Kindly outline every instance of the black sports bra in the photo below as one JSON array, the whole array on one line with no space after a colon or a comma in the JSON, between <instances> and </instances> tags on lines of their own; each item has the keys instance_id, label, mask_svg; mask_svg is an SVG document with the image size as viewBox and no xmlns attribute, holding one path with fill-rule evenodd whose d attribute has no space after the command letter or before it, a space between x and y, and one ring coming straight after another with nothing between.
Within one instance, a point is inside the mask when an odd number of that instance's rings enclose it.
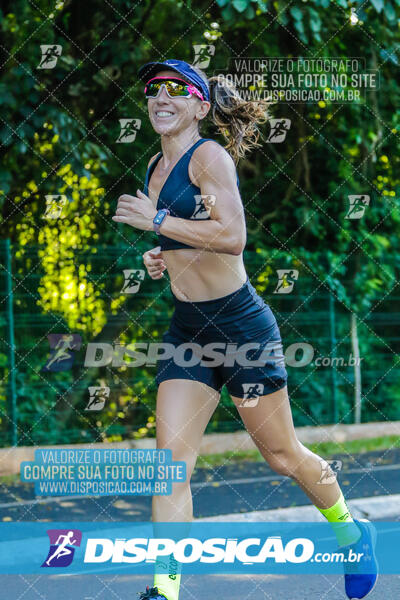
<instances>
[{"instance_id":1,"label":"black sports bra","mask_svg":"<svg viewBox=\"0 0 400 600\"><path fill-rule=\"evenodd\" d=\"M209 212L204 203L205 195L202 196L200 188L191 182L188 172L189 163L194 151L199 145L208 140L208 138L201 138L190 148L184 154L175 165L164 184L160 192L157 203L157 210L165 208L170 209L170 216L193 220L210 220ZM186 248L193 248L193 247L173 239L160 234L157 238L162 251L166 250ZM145 180L143 193L148 195L148 187L150 178L156 166L162 155L161 151L156 157L147 170ZM239 179L237 175L237 183L239 186Z\"/></svg>"}]
</instances>

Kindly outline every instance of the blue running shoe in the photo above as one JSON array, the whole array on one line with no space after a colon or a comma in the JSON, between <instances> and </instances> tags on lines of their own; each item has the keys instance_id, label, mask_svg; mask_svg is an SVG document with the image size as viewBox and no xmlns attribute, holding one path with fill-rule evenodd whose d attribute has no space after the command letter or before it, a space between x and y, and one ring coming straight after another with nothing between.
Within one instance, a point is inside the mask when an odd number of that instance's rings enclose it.
<instances>
[{"instance_id":1,"label":"blue running shoe","mask_svg":"<svg viewBox=\"0 0 400 600\"><path fill-rule=\"evenodd\" d=\"M359 562L350 562L344 563L345 579L345 590L347 595L350 600L363 598L369 594L375 586L378 576L378 565L375 553L376 539L377 535L375 526L368 519L362 519L358 520L354 519L354 523L358 526L361 532L361 537L354 543L344 547L349 552L363 554Z\"/></svg>"},{"instance_id":2,"label":"blue running shoe","mask_svg":"<svg viewBox=\"0 0 400 600\"><path fill-rule=\"evenodd\" d=\"M162 594L158 592L158 588L156 587L149 588L149 586L146 586L146 591L141 593L140 594L139 600L167 600L167 598Z\"/></svg>"}]
</instances>

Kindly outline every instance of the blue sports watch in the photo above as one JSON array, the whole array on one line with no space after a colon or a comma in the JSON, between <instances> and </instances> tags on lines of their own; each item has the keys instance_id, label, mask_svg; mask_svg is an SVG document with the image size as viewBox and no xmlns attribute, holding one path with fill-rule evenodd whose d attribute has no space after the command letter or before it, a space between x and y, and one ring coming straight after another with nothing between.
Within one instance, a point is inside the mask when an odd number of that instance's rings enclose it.
<instances>
[{"instance_id":1,"label":"blue sports watch","mask_svg":"<svg viewBox=\"0 0 400 600\"><path fill-rule=\"evenodd\" d=\"M160 209L157 213L153 220L153 230L157 233L155 234L160 235L160 227L166 216L170 214L170 211L167 209Z\"/></svg>"}]
</instances>

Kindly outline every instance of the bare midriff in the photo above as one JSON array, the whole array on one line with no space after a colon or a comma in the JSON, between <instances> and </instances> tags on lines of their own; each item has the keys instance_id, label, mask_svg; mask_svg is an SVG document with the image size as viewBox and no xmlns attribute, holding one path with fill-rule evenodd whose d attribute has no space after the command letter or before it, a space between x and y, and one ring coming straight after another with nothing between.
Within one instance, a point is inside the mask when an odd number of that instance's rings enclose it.
<instances>
[{"instance_id":1,"label":"bare midriff","mask_svg":"<svg viewBox=\"0 0 400 600\"><path fill-rule=\"evenodd\" d=\"M175 249L161 252L170 278L171 291L181 301L195 302L216 299L232 293L239 289L245 282L247 277L242 254L236 255L207 251L200 249Z\"/></svg>"}]
</instances>

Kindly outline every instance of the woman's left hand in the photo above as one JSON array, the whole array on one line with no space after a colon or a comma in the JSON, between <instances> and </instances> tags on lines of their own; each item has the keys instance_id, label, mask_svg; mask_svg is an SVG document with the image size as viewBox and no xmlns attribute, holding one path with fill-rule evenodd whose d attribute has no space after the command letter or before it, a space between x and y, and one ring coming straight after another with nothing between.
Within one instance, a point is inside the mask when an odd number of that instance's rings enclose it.
<instances>
[{"instance_id":1,"label":"woman's left hand","mask_svg":"<svg viewBox=\"0 0 400 600\"><path fill-rule=\"evenodd\" d=\"M149 197L139 190L137 190L137 196L133 196L125 194L121 195L118 200L118 204L115 216L111 219L116 222L126 223L138 229L145 230L153 230L153 220L157 213L157 211Z\"/></svg>"}]
</instances>

